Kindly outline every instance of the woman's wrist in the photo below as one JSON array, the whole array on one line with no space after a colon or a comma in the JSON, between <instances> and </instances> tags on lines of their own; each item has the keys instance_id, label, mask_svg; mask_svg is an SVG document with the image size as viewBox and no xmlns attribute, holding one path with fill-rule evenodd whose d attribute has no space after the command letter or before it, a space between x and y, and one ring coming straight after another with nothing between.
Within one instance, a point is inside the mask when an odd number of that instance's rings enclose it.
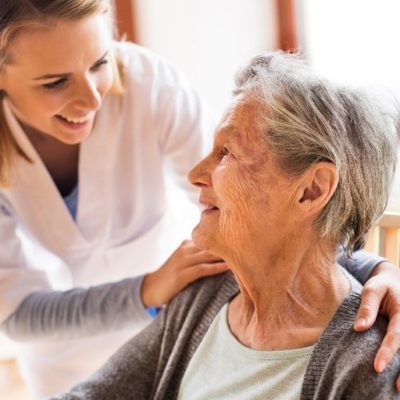
<instances>
[{"instance_id":1,"label":"woman's wrist","mask_svg":"<svg viewBox=\"0 0 400 400\"><path fill-rule=\"evenodd\" d=\"M153 289L154 285L154 273L149 273L144 276L141 288L141 298L143 306L146 308L157 306L154 300L152 295L154 291Z\"/></svg>"},{"instance_id":2,"label":"woman's wrist","mask_svg":"<svg viewBox=\"0 0 400 400\"><path fill-rule=\"evenodd\" d=\"M379 262L372 270L368 278L369 279L380 274L380 273L389 271L394 268L397 268L390 262L386 260Z\"/></svg>"}]
</instances>

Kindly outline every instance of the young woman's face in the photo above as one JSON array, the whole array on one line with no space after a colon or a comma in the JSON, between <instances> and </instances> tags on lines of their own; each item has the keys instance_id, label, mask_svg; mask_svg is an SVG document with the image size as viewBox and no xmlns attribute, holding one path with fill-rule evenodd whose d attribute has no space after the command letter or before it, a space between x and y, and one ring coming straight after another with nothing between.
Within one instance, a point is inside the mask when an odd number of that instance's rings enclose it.
<instances>
[{"instance_id":1,"label":"young woman's face","mask_svg":"<svg viewBox=\"0 0 400 400\"><path fill-rule=\"evenodd\" d=\"M10 45L8 62L3 68L0 78L0 87L5 93L17 118L29 128L51 136L66 144L78 144L89 135L92 129L96 112L100 108L103 98L110 88L113 80L112 70L109 61L109 54L112 42L111 36L104 15L98 15L75 21L57 21L54 26L28 28L18 33Z\"/></svg>"}]
</instances>

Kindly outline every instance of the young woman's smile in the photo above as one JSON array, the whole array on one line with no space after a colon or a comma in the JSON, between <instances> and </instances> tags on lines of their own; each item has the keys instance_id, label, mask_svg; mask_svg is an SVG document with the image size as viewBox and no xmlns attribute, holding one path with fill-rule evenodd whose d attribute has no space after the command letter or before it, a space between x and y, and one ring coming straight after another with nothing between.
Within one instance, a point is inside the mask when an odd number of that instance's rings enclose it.
<instances>
[{"instance_id":1,"label":"young woman's smile","mask_svg":"<svg viewBox=\"0 0 400 400\"><path fill-rule=\"evenodd\" d=\"M0 76L0 86L18 119L30 130L51 136L64 143L69 144L79 143L89 135L92 129L96 113L102 103L103 98L112 85L113 77L109 61L109 53L111 45L111 34L106 26L107 22L102 14L76 21L55 21L46 26L32 27L29 32L25 31L16 35L7 62Z\"/></svg>"}]
</instances>

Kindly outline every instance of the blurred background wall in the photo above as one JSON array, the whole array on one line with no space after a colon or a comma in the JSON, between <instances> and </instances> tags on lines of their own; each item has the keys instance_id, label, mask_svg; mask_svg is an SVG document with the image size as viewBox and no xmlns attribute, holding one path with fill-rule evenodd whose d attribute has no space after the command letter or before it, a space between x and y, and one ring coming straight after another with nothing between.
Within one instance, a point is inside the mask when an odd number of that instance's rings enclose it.
<instances>
[{"instance_id":1,"label":"blurred background wall","mask_svg":"<svg viewBox=\"0 0 400 400\"><path fill-rule=\"evenodd\" d=\"M139 0L134 3L136 34L136 41L164 56L186 74L193 85L210 106L215 115L219 116L230 97L234 73L240 64L246 61L250 56L262 51L276 48L276 21L275 0L166 0Z\"/></svg>"},{"instance_id":2,"label":"blurred background wall","mask_svg":"<svg viewBox=\"0 0 400 400\"><path fill-rule=\"evenodd\" d=\"M377 89L387 88L397 95L400 94L400 58L396 43L400 35L400 1L396 0L180 0L114 0L121 33L127 33L128 38L161 54L186 74L193 85L209 105L214 115L218 119L230 99L235 71L253 55L263 51L278 49L288 50L299 49L315 69L331 79L341 82ZM388 209L400 212L400 173L398 172Z\"/></svg>"}]
</instances>

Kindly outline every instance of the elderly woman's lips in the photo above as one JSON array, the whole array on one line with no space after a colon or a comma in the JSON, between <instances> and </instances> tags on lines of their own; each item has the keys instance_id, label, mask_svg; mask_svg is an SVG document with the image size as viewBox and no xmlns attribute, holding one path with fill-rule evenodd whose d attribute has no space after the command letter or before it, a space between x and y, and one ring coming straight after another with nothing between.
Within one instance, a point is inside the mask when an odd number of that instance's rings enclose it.
<instances>
[{"instance_id":1,"label":"elderly woman's lips","mask_svg":"<svg viewBox=\"0 0 400 400\"><path fill-rule=\"evenodd\" d=\"M207 206L206 205L202 212L203 213L207 214L208 213L215 212L213 211L218 211L219 209L218 207L210 205Z\"/></svg>"}]
</instances>

